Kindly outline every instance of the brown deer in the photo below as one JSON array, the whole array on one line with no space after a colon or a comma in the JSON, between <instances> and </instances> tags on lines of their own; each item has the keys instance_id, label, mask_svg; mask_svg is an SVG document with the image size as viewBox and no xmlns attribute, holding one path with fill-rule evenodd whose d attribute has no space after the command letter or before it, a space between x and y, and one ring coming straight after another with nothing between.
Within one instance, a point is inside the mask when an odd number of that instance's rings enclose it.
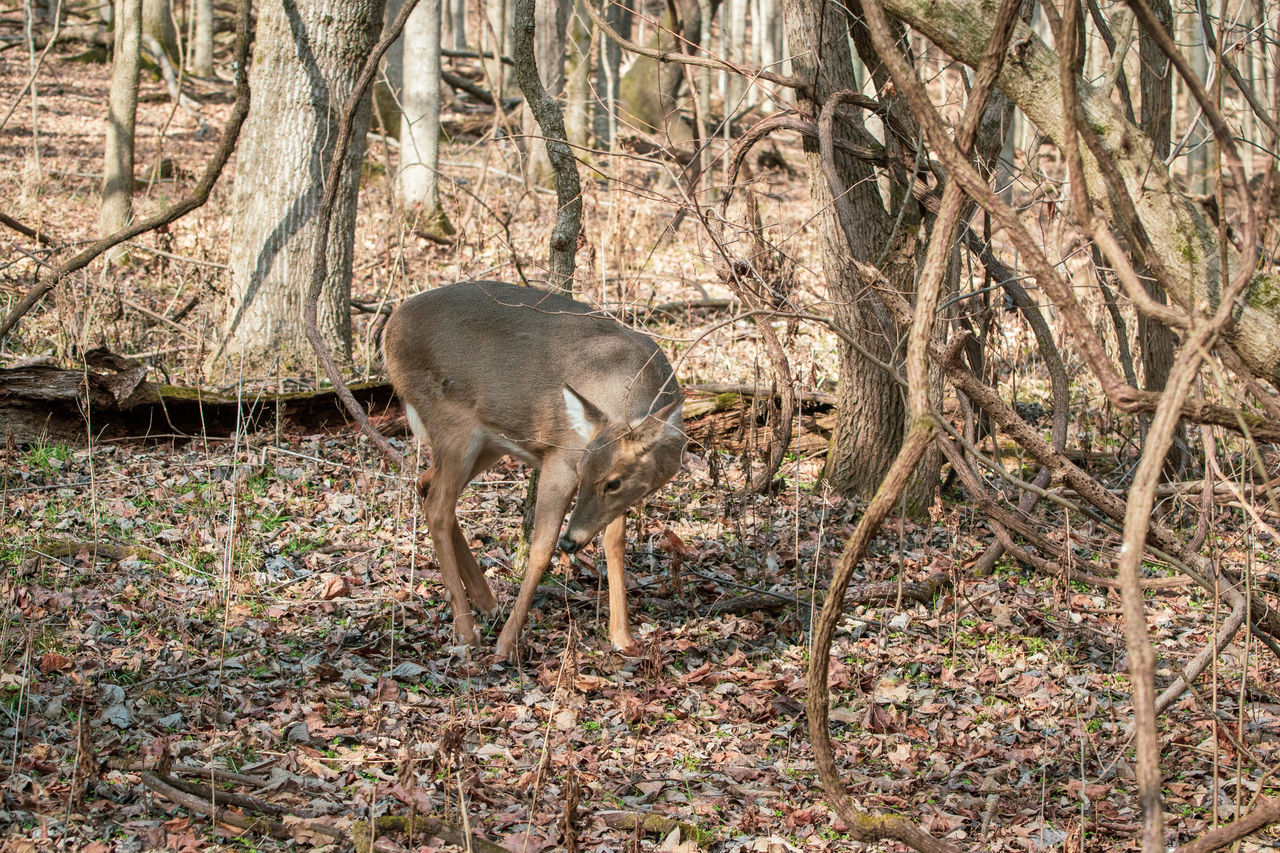
<instances>
[{"instance_id":1,"label":"brown deer","mask_svg":"<svg viewBox=\"0 0 1280 853\"><path fill-rule=\"evenodd\" d=\"M686 438L681 427L681 393L668 360L649 337L627 328L586 304L543 290L496 282L455 283L410 297L391 314L382 337L385 365L417 439L430 442L432 468L419 479L428 524L459 640L479 645L472 607L494 616L497 602L458 524L455 505L465 485L504 456L513 456L542 469L536 499L528 568L515 605L495 645L498 656L511 660L540 579L553 557L561 524L576 491L577 500L558 547L569 554L588 544L603 528L608 577L610 643L620 651L634 650L627 609L624 567L626 510L672 478L679 469Z\"/></svg>"}]
</instances>

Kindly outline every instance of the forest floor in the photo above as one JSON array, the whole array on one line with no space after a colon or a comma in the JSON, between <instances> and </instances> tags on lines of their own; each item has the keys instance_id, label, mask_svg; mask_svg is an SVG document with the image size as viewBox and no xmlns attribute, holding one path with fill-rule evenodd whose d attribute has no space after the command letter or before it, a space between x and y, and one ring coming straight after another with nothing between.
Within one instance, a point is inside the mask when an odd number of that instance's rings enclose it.
<instances>
[{"instance_id":1,"label":"forest floor","mask_svg":"<svg viewBox=\"0 0 1280 853\"><path fill-rule=\"evenodd\" d=\"M576 848L593 851L694 849L661 833L626 828L637 813L667 816L697 829L693 841L712 851L846 850L849 842L815 775L803 702L812 608L862 507L825 491L815 458L788 460L775 493L745 496L742 457L710 449L633 517L628 549L633 617L643 654L631 659L608 650L596 550L562 560L542 590L514 666L454 645L437 572L406 478L389 474L374 450L351 433L307 434L284 425L248 436L0 447L0 850L271 849L330 845L356 821L387 815L432 815L519 852ZM844 781L864 808L907 814L964 848L996 851L1136 849L1140 818L1134 788L1124 641L1117 593L1001 566L991 578L966 572L991 537L963 494L945 493L927 524L893 522L858 569L856 583L912 582L943 572L953 585L928 604L888 599L849 605L832 650L832 731ZM144 245L126 265L76 278L8 341L0 361L71 363L91 345L147 357L165 377L195 385L217 322L217 293L231 225L229 174L208 206ZM357 248L355 292L365 302L393 301L431 281L511 276L511 251L536 270L553 200L527 189L493 146L457 135L445 156L458 178L445 191L461 239L450 248L416 237L397 223L377 165L389 152L374 138ZM1280 759L1280 674L1265 652L1235 642L1206 678L1162 719L1168 837L1183 841L1277 790ZM0 137L0 192L6 212L71 244L93 237L107 71L51 53L40 81L36 136L28 100L17 100L28 70L12 50L0 56L0 107L20 103ZM618 182L589 188L584 268L613 305L722 295L694 225L664 241L660 164L617 195ZM171 157L179 183L154 183L141 198L143 213L169 202L209 155L226 108L224 83L204 86L201 121L173 111L154 82L144 86L140 168ZM512 600L523 475L515 465L490 471L466 493L459 515L502 602ZM681 377L750 383L761 372L749 323L707 318L655 330L681 358ZM1154 589L1146 601L1163 684L1211 640L1224 610L1194 586ZM197 813L147 782L164 774L215 789L232 816L268 813L294 837L278 842ZM757 186L777 201L788 256L810 258L804 176L761 169ZM790 340L797 374L819 389L834 372L832 342L801 327ZM0 290L10 304L37 268L28 240L5 231ZM1058 541L1106 554L1114 535L1076 518ZM1225 524L1216 538L1219 557L1245 563L1253 546ZM451 850L441 842L390 834L378 849ZM359 322L363 363L376 374L375 327ZM180 323L160 324L134 306L169 317L193 301ZM1275 829L1240 849L1276 849ZM810 269L796 262L797 288L815 288ZM1113 419L1084 398L1080 419ZM1169 500L1157 510L1175 524L1184 506ZM801 167L797 146L780 141L784 158ZM1215 711L1243 723L1215 726Z\"/></svg>"}]
</instances>

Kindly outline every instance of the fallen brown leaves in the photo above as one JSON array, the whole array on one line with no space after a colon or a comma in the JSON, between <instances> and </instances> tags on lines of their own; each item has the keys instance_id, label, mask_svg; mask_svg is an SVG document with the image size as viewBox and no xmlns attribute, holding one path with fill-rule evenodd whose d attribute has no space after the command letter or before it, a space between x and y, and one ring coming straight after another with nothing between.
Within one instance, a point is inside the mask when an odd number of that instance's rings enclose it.
<instances>
[{"instance_id":1,"label":"fallen brown leaves","mask_svg":"<svg viewBox=\"0 0 1280 853\"><path fill-rule=\"evenodd\" d=\"M4 461L4 618L0 693L8 710L0 815L12 837L87 846L106 830L176 849L200 849L245 831L207 818L171 820L176 803L144 791L144 778L167 760L175 772L218 777L228 808L252 821L251 801L269 802L294 843L329 844L313 825L346 834L358 818L416 814L435 817L516 850L561 846L571 770L580 785L573 820L579 850L621 850L648 820L603 817L617 811L688 824L723 850L844 848L816 782L803 719L804 625L795 612L701 615L742 584L808 597L820 512L825 518L823 554L834 555L848 522L833 522L831 503L801 491L751 500L734 535L712 540L693 506L704 476L695 470L662 495L671 515L645 514L631 559L641 658L620 658L603 639L601 581L567 565L537 603L520 668L498 666L454 646L433 563L419 553L410 479L384 479L360 463L364 445L312 437L283 443L288 455L268 454L257 438L240 445L102 446L92 451L7 452ZM1089 837L1124 847L1136 822L1127 751L1127 689L1116 609L1109 595L1007 573L982 581L965 579L934 607L886 600L851 607L832 652L832 717L837 753L848 783L868 804L918 815L933 834L995 850L1053 843L1083 807ZM1167 750L1187 771L1168 786L1172 832L1188 838L1240 796L1245 804L1277 757L1276 673L1252 658L1228 657L1221 678L1248 676L1246 739L1250 750L1240 788L1231 772L1214 779L1209 753L1234 761L1233 743L1196 715L1189 698L1168 723ZM502 507L521 491L501 468L477 483L464 500L464 528L476 537L495 586L510 596L515 516ZM970 546L949 517L883 542L860 572L867 583L926 578ZM1169 660L1190 657L1214 630L1210 603L1169 590L1151 599L1153 628ZM677 550L690 571L676 603L668 563ZM690 841L642 833L641 849ZM668 545L645 557L649 536Z\"/></svg>"}]
</instances>

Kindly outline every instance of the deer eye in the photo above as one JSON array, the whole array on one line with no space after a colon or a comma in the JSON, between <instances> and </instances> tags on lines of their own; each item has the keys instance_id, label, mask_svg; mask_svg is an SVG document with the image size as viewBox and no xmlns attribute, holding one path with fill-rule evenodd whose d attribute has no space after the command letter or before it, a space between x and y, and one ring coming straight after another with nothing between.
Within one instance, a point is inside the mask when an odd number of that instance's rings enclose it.
<instances>
[{"instance_id":1,"label":"deer eye","mask_svg":"<svg viewBox=\"0 0 1280 853\"><path fill-rule=\"evenodd\" d=\"M610 494L621 490L622 482L620 478L612 478L604 484L602 492L605 494Z\"/></svg>"}]
</instances>

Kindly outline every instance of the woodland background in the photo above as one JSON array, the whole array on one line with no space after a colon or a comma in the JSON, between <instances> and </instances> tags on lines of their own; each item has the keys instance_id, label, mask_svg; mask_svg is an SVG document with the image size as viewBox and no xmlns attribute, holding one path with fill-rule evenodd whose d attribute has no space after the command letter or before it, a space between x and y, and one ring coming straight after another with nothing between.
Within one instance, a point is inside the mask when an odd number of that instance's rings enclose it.
<instances>
[{"instance_id":1,"label":"woodland background","mask_svg":"<svg viewBox=\"0 0 1280 853\"><path fill-rule=\"evenodd\" d=\"M401 7L373 2L121 3L111 7L39 1L0 11L0 420L6 436L0 473L0 849L109 850L365 846L372 824L378 849L837 850L857 840L885 849L1273 849L1280 817L1280 569L1276 569L1280 340L1274 257L1280 52L1275 4L877 2L851 7L760 0L642 5L423 1L381 64L369 57ZM686 471L634 513L628 553L641 658L612 654L603 628L603 561L595 551L564 559L533 613L517 667L456 646L408 472L395 467L334 397L333 374L349 384L393 449L413 457L403 418L381 378L377 336L389 307L422 288L473 277L559 285L659 339L685 388L692 457ZM518 587L524 473L516 463L486 473L466 494L459 514L501 599ZM307 336L307 292L315 283L315 335L335 358L327 367ZM353 97L363 68L380 69L370 98Z\"/></svg>"}]
</instances>

